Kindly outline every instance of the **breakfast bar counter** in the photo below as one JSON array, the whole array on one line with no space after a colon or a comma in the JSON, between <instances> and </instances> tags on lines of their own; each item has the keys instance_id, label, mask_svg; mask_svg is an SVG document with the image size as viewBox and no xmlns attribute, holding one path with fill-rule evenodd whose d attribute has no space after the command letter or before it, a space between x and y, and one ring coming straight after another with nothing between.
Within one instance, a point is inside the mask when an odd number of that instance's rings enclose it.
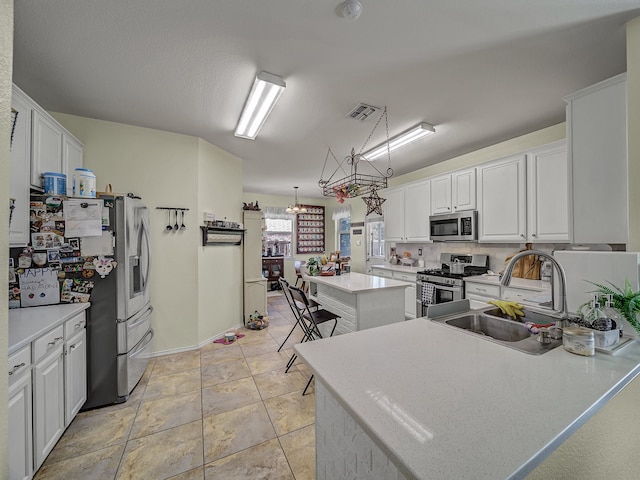
<instances>
[{"instance_id":1,"label":"breakfast bar counter","mask_svg":"<svg viewBox=\"0 0 640 480\"><path fill-rule=\"evenodd\" d=\"M404 289L408 286L406 282L352 272L336 276L304 276L310 289L324 309L328 310L340 316L337 327L336 332L345 333L371 328L392 323L404 321Z\"/></svg>"},{"instance_id":2,"label":"breakfast bar counter","mask_svg":"<svg viewBox=\"0 0 640 480\"><path fill-rule=\"evenodd\" d=\"M522 479L640 372L640 341L636 340L615 355L597 353L593 358L572 354L560 347L538 356L529 355L486 340L458 329L421 318L337 337L296 345L295 349L316 377L316 434L317 480L334 478L401 479Z\"/></svg>"}]
</instances>

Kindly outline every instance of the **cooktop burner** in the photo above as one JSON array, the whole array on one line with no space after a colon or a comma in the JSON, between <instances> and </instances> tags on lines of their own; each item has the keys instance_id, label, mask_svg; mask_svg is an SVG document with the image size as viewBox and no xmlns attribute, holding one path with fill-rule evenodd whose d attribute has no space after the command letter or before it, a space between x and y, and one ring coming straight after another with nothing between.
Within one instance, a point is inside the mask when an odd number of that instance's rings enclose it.
<instances>
[{"instance_id":1,"label":"cooktop burner","mask_svg":"<svg viewBox=\"0 0 640 480\"><path fill-rule=\"evenodd\" d=\"M471 267L465 266L464 273L458 274L454 274L450 272L448 268L436 269L429 269L422 271L418 272L419 275L428 275L451 278L461 278L470 276L481 275L487 272L488 270L487 268L477 267Z\"/></svg>"},{"instance_id":2,"label":"cooktop burner","mask_svg":"<svg viewBox=\"0 0 640 480\"><path fill-rule=\"evenodd\" d=\"M459 254L443 253L440 255L441 269L428 269L418 272L418 275L427 275L450 278L456 278L460 279L466 277L485 274L488 270L488 256L483 255ZM450 273L450 263L463 264L463 273Z\"/></svg>"}]
</instances>

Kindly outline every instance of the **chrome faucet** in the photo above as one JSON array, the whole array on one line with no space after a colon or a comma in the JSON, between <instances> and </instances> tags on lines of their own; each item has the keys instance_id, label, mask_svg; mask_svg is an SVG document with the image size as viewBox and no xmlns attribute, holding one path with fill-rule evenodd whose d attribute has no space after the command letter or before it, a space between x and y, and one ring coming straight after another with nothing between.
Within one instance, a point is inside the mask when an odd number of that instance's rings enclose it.
<instances>
[{"instance_id":1,"label":"chrome faucet","mask_svg":"<svg viewBox=\"0 0 640 480\"><path fill-rule=\"evenodd\" d=\"M500 282L502 286L508 287L511 281L513 270L517 261L525 256L534 255L548 259L556 269L558 271L560 282L559 294L562 307L561 311L555 310L555 293L552 287L552 302L551 309L558 313L562 323L569 318L566 293L567 284L565 271L553 256L542 251L534 250L525 250L514 255L505 269Z\"/></svg>"}]
</instances>

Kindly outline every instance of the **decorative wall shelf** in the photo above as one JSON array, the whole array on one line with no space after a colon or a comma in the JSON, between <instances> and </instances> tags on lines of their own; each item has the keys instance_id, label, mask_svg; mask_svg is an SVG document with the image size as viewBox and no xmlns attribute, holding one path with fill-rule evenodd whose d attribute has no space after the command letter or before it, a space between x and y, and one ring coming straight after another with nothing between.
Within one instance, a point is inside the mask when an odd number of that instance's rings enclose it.
<instances>
[{"instance_id":1,"label":"decorative wall shelf","mask_svg":"<svg viewBox=\"0 0 640 480\"><path fill-rule=\"evenodd\" d=\"M215 245L240 245L242 242L245 230L243 229L201 226L202 236L202 246Z\"/></svg>"},{"instance_id":2,"label":"decorative wall shelf","mask_svg":"<svg viewBox=\"0 0 640 480\"><path fill-rule=\"evenodd\" d=\"M301 213L296 216L296 246L297 254L320 253L325 252L325 218L323 206L303 205L307 210L306 213Z\"/></svg>"}]
</instances>

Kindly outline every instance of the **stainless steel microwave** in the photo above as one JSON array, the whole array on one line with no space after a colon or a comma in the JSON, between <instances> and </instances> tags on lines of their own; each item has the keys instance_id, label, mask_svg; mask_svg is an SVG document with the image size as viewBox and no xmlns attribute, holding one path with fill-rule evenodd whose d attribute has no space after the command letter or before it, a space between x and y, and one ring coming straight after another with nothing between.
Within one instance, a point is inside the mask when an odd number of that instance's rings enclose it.
<instances>
[{"instance_id":1,"label":"stainless steel microwave","mask_svg":"<svg viewBox=\"0 0 640 480\"><path fill-rule=\"evenodd\" d=\"M430 236L432 241L477 241L477 211L471 210L469 211L458 212L451 214L429 216Z\"/></svg>"}]
</instances>

